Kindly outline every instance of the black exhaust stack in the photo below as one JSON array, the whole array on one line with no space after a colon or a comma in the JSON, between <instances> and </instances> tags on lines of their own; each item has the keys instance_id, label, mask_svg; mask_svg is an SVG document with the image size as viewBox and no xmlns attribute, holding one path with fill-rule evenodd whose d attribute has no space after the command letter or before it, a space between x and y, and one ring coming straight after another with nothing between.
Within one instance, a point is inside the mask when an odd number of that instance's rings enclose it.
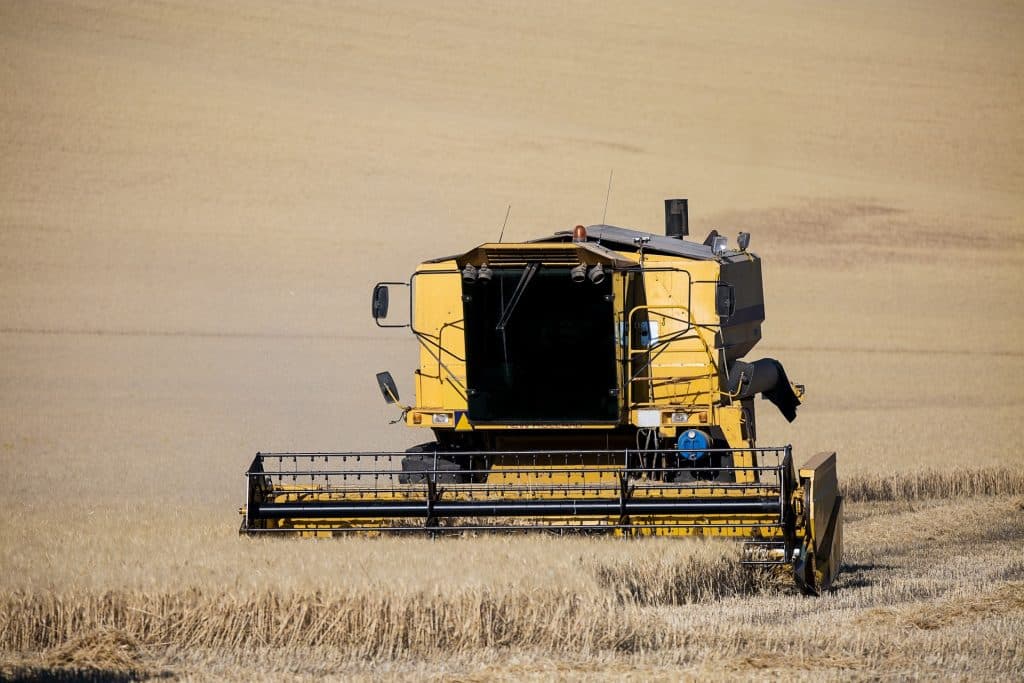
<instances>
[{"instance_id":1,"label":"black exhaust stack","mask_svg":"<svg viewBox=\"0 0 1024 683\"><path fill-rule=\"evenodd\" d=\"M688 212L687 199L683 198L665 199L665 232L666 236L678 239L682 239L689 234L688 229Z\"/></svg>"}]
</instances>

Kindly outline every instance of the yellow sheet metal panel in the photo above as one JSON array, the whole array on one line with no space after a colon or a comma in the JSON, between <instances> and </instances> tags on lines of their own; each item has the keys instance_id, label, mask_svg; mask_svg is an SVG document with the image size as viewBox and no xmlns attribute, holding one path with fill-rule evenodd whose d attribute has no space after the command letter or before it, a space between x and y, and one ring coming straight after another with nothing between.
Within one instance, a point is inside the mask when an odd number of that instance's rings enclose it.
<instances>
[{"instance_id":1,"label":"yellow sheet metal panel","mask_svg":"<svg viewBox=\"0 0 1024 683\"><path fill-rule=\"evenodd\" d=\"M424 408L457 410L466 408L465 393L466 374L465 359L465 343L461 322L463 318L461 277L454 260L437 263L425 263L418 268L413 279L413 331L417 333L420 344L420 358L417 387L416 406Z\"/></svg>"},{"instance_id":2,"label":"yellow sheet metal panel","mask_svg":"<svg viewBox=\"0 0 1024 683\"><path fill-rule=\"evenodd\" d=\"M514 530L518 533L533 531L544 532L547 527L557 526L564 528L572 527L584 532L597 531L611 532L616 536L643 537L667 536L678 537L724 537L758 539L782 539L785 532L773 520L761 517L727 518L712 520L668 517L648 518L635 518L630 521L636 526L628 528L616 528L618 520L612 517L585 520L553 517L522 524ZM371 518L359 518L341 521L326 519L305 519L299 520L281 520L271 528L292 531L306 538L327 538L337 535L346 535L357 529L359 535L371 537L383 535L389 528L398 525L394 519ZM445 534L446 528L441 524L432 533Z\"/></svg>"},{"instance_id":3,"label":"yellow sheet metal panel","mask_svg":"<svg viewBox=\"0 0 1024 683\"><path fill-rule=\"evenodd\" d=\"M717 324L714 293L718 275L718 265L715 261L703 262L661 256L645 259L644 286L645 301L630 311L632 385L629 394L633 403L657 407L707 408L718 399L718 371L715 332Z\"/></svg>"}]
</instances>

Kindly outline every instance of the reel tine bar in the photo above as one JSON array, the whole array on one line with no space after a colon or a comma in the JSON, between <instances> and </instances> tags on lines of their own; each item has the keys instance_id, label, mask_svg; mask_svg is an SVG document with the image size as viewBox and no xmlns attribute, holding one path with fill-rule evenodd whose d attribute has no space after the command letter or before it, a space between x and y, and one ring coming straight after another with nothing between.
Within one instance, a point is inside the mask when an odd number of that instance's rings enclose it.
<instances>
[{"instance_id":1,"label":"reel tine bar","mask_svg":"<svg viewBox=\"0 0 1024 683\"><path fill-rule=\"evenodd\" d=\"M356 532L546 529L608 530L717 527L781 529L787 495L784 469L790 466L785 447L722 450L722 461L731 461L736 453L753 452L758 464L774 459L773 465L694 467L682 462L677 451L439 452L418 463L426 467L403 471L404 452L342 453L258 453L247 471L247 500L242 527L243 532L281 531ZM462 469L449 467L454 462L468 464ZM407 522L422 519L422 527ZM308 459L309 469L299 469Z\"/></svg>"}]
</instances>

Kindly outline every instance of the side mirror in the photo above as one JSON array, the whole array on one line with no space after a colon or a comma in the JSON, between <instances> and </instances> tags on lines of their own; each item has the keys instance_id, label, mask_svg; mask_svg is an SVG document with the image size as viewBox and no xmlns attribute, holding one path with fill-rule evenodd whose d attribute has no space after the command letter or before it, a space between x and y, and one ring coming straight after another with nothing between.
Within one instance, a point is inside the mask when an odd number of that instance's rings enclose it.
<instances>
[{"instance_id":1,"label":"side mirror","mask_svg":"<svg viewBox=\"0 0 1024 683\"><path fill-rule=\"evenodd\" d=\"M394 404L400 401L397 386L390 372L387 371L376 374L377 382L387 404Z\"/></svg>"},{"instance_id":2,"label":"side mirror","mask_svg":"<svg viewBox=\"0 0 1024 683\"><path fill-rule=\"evenodd\" d=\"M375 320L379 320L387 317L389 306L389 290L387 284L377 284L374 288L372 296L372 315ZM381 377L378 374L378 379Z\"/></svg>"},{"instance_id":3,"label":"side mirror","mask_svg":"<svg viewBox=\"0 0 1024 683\"><path fill-rule=\"evenodd\" d=\"M411 321L411 300L408 312L409 319L402 320L401 310L397 319L389 321L388 317L390 312L389 307L390 293L392 288L399 287L404 287L406 292L411 294L411 284L407 282L386 281L377 283L373 288L371 300L371 314L377 326L384 328L393 328L410 327Z\"/></svg>"}]
</instances>

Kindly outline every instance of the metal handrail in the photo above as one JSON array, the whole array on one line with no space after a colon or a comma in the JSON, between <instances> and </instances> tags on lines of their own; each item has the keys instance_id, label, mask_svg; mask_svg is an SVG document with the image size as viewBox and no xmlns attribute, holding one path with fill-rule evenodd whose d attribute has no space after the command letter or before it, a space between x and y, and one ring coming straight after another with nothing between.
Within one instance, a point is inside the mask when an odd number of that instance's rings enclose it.
<instances>
[{"instance_id":1,"label":"metal handrail","mask_svg":"<svg viewBox=\"0 0 1024 683\"><path fill-rule=\"evenodd\" d=\"M706 340L698 333L692 336L686 336L691 330L705 327L692 321L689 300L686 306L675 304L647 304L636 306L630 310L627 316L627 325L632 329L633 318L639 311L653 311L658 315L685 323L685 329L673 333L674 338L661 344L667 348L668 344L688 339L697 339L702 345L704 354L709 361L704 365L712 370L706 373L689 377L667 378L666 384L688 383L703 380L712 380L718 373L716 358ZM651 352L651 347L643 348L634 347L631 336L627 351L627 369L628 379L626 400L630 409L659 405L657 401L653 400L654 386L654 375L634 376L634 369L633 355ZM648 381L649 391L652 395L652 400L645 402L633 401L633 385L639 381ZM683 318L674 318L664 313L657 313L660 310L679 310L686 316ZM672 394L673 398L692 395L699 395L706 392L694 392L683 394ZM706 405L689 402L693 405L700 405L711 411L713 401L709 400ZM649 358L645 367L652 368L658 367L654 360Z\"/></svg>"}]
</instances>

